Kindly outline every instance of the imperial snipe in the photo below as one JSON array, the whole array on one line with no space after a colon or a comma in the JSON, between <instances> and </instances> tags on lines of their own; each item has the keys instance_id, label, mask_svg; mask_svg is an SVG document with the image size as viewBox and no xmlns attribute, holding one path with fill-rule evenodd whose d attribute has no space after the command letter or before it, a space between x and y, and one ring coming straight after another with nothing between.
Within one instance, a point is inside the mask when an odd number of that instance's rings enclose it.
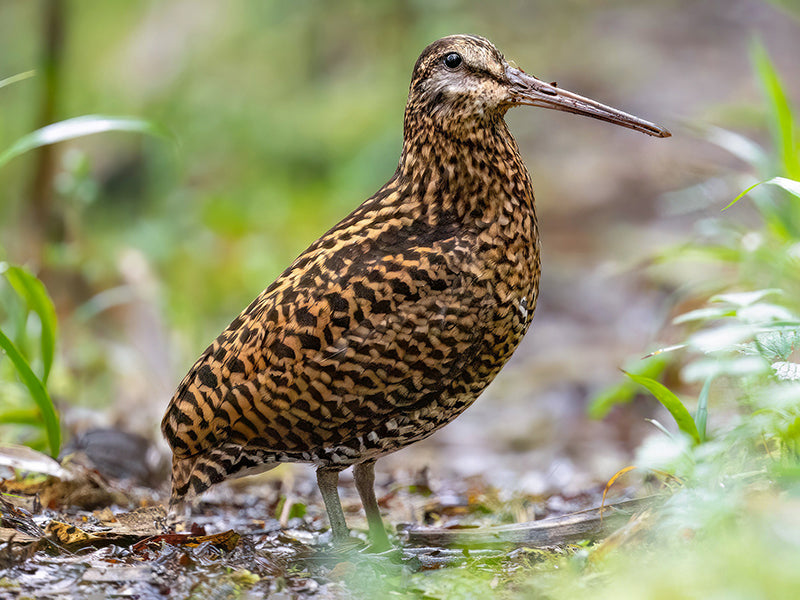
<instances>
[{"instance_id":1,"label":"imperial snipe","mask_svg":"<svg viewBox=\"0 0 800 600\"><path fill-rule=\"evenodd\" d=\"M671 135L665 129L542 81L510 65L488 39L459 34L441 39L426 48L414 66L404 121L404 141L398 168L386 184L303 252L202 354L178 387L163 420L162 429L173 451L172 505L179 504L228 477L269 469L284 461L314 463L336 542L349 536L337 490L339 472L352 465L375 545L388 545L373 488L375 459L426 437L461 414L491 382L515 350L530 325L538 295L540 268L539 236L531 180L503 116L516 105L533 105L585 115L659 137Z\"/></svg>"}]
</instances>

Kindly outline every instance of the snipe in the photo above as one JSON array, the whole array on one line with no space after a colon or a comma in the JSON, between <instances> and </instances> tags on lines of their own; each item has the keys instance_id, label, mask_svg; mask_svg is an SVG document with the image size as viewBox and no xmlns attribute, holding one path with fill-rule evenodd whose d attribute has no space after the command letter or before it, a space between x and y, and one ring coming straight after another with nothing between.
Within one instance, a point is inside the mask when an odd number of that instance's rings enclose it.
<instances>
[{"instance_id":1,"label":"snipe","mask_svg":"<svg viewBox=\"0 0 800 600\"><path fill-rule=\"evenodd\" d=\"M539 240L531 180L503 117L513 105L540 106L589 116L659 137L671 135L663 128L542 81L514 67L484 38L457 34L428 45L414 66L404 121L404 141L398 168L388 183L304 251L203 353L178 387L161 425L174 454L171 505L182 503L228 477L269 469L284 461L316 464L318 480L336 542L349 536L337 491L338 473L353 464L356 485L364 506L373 543L381 548L389 545L373 489L375 459L426 437L461 414L491 382L514 351L531 323L539 289Z\"/></svg>"}]
</instances>

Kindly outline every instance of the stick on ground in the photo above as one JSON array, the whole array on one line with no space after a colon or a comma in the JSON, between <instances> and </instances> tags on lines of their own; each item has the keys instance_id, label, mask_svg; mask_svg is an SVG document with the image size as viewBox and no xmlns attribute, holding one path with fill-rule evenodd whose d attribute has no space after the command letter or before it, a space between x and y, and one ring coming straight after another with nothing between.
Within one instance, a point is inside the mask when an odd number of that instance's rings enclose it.
<instances>
[{"instance_id":1,"label":"stick on ground","mask_svg":"<svg viewBox=\"0 0 800 600\"><path fill-rule=\"evenodd\" d=\"M416 546L445 547L465 547L508 545L542 547L562 545L587 540L595 540L608 535L623 525L636 513L657 503L663 496L650 496L642 498L622 501L596 508L541 520L500 526L452 529L421 527L411 527L398 532L403 545Z\"/></svg>"}]
</instances>

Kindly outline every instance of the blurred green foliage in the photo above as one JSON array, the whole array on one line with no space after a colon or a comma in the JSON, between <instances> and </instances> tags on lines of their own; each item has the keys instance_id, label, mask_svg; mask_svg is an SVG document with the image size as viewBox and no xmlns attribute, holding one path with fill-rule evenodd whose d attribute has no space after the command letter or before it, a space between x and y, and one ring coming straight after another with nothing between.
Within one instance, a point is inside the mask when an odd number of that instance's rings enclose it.
<instances>
[{"instance_id":1,"label":"blurred green foliage","mask_svg":"<svg viewBox=\"0 0 800 600\"><path fill-rule=\"evenodd\" d=\"M706 305L675 317L674 324L684 328L684 342L655 353L678 368L684 382L704 382L697 402L689 402L694 418L675 394L651 378L633 375L633 379L654 394L670 412L682 434L673 435L657 423L665 435L648 438L637 453L637 466L676 477L683 483L674 489L665 506L647 519L648 542L631 535L618 551L606 552L603 546L565 560L564 571L575 570L584 577L568 577L553 571L527 581L526 590L544 592L549 597L576 597L589 592L598 597L698 597L703 596L793 598L800 582L792 565L800 559L795 518L800 488L800 299L800 185L797 162L800 157L800 125L777 70L761 45L753 44L752 57L771 117L771 151L733 132L711 131L709 138L740 158L746 158L753 175L768 185L752 185L705 229L711 235L663 252L661 261L705 261L719 266L715 283L718 293L704 299ZM737 224L730 216L746 198L756 209L761 223ZM619 386L601 396L601 406L607 410L614 402L629 399Z\"/></svg>"},{"instance_id":2,"label":"blurred green foliage","mask_svg":"<svg viewBox=\"0 0 800 600\"><path fill-rule=\"evenodd\" d=\"M9 360L0 362L0 425L3 429L3 439L20 437L34 447L42 445L45 439L52 455L57 455L60 448L61 436L58 414L47 390L47 382L54 358L57 323L55 308L43 284L25 269L0 262L0 275L4 276L4 285L0 286L0 360L5 355ZM20 387L26 388L37 408L30 408L23 399ZM38 338L37 351L33 349L32 338ZM37 376L32 365L40 372ZM18 379L12 376L11 372L16 373Z\"/></svg>"},{"instance_id":3,"label":"blurred green foliage","mask_svg":"<svg viewBox=\"0 0 800 600\"><path fill-rule=\"evenodd\" d=\"M186 337L178 341L187 361L298 254L303 248L391 176L400 152L405 87L414 55L440 31L473 29L478 15L444 23L435 16L447 8L423 2L343 2L321 19L313 2L236 2L222 4L181 2L164 5L113 2L96 5L65 1L65 45L58 101L58 116L64 119L89 112L136 115L166 124L180 142L179 156L156 142L108 136L71 145L60 157L56 204L64 219L65 242L50 245L45 259L51 268L80 271L91 290L99 291L119 284L116 261L124 248L143 251L163 283L163 307L170 323ZM46 3L12 2L1 7L0 38L16 52L0 54L0 75L26 70L37 64L39 38L33 34ZM0 250L25 258L25 243L14 224L25 223L28 162L20 160L1 173ZM22 137L36 123L37 101L43 82L40 76L9 87L4 95L0 121L0 147ZM380 20L393 25L382 32L367 26Z\"/></svg>"},{"instance_id":4,"label":"blurred green foliage","mask_svg":"<svg viewBox=\"0 0 800 600\"><path fill-rule=\"evenodd\" d=\"M57 319L55 307L42 281L24 268L0 262L0 270L10 290L0 289L0 352L9 358L8 365L17 377L12 377L11 373L0 371L0 390L2 397L0 404L0 425L3 429L3 439L25 440L32 447L43 446L45 437L51 454L57 457L61 444L61 433L58 412L47 388L47 383L54 360L57 330ZM21 138L0 154L0 169L14 158L41 147L93 134L112 131L125 131L167 136L163 130L149 122L138 119L89 115L47 125ZM37 408L32 409L20 403L19 384L26 388ZM23 72L22 76L12 76L0 82L0 88L26 78L28 74ZM32 337L39 337L38 353L32 351L30 341ZM41 373L37 375L32 367L35 359ZM13 339L4 332L13 330Z\"/></svg>"},{"instance_id":5,"label":"blurred green foliage","mask_svg":"<svg viewBox=\"0 0 800 600\"><path fill-rule=\"evenodd\" d=\"M125 114L164 124L177 140L179 150L147 137L108 134L70 143L50 174L60 226L57 236L29 217L32 162L23 157L0 168L0 257L11 263L27 261L30 227L46 238L35 270L52 285L66 357L58 367L54 312L29 270L7 270L28 281L28 288L5 278L0 293L3 309L1 327L28 368L0 362L5 423L32 425L25 442L57 449L53 427L38 427L48 404L36 399L39 413L31 412L29 394L55 387L72 401L108 405L112 364L120 362L106 336L114 308L129 304L135 295L120 266L124 251L134 249L155 272L155 302L166 317L180 363L186 363L311 241L385 181L394 170L401 143L401 121L411 60L433 38L458 31L479 31L491 37L496 28L527 36L533 15L543 17L541 55L576 16L548 1L504 16L492 2L342 2L321 17L321 3L293 2L64 3L67 38L58 90L57 121L85 114ZM577 548L571 556L499 561L466 560L463 568L411 574L391 583L418 597L674 597L742 591L744 597L789 597L797 588L798 543L781 535L795 520L800 478L797 455L800 432L800 361L796 351L800 330L800 197L793 191L798 178L798 124L783 82L760 45L753 48L753 62L767 100L772 149L730 131L708 129L708 139L749 162L748 183L772 181L753 188L743 200L704 225L704 236L661 253L660 261L703 261L719 265L714 294L694 295L704 306L677 318L685 342L627 370L635 374L594 403L597 416L635 395L637 380L658 393L686 434L655 436L638 452L637 466L669 472L685 483L648 526L649 540L630 539L619 549ZM10 2L0 5L0 40L16 52L0 53L0 80L37 67L40 36L31 34L46 3ZM49 123L37 122L46 77L35 76L0 88L0 149ZM669 364L677 365L686 383L700 388L696 403L652 384ZM746 201L755 207L761 223L744 225L729 218ZM589 6L590 0L572 0L569 7ZM588 64L606 57L584 56Z\"/></svg>"},{"instance_id":6,"label":"blurred green foliage","mask_svg":"<svg viewBox=\"0 0 800 600\"><path fill-rule=\"evenodd\" d=\"M793 380L794 340L800 333L800 194L798 158L800 154L800 127L777 71L762 45L753 43L752 60L766 98L773 152L766 150L754 141L733 132L716 129L709 130L708 140L747 162L758 180L725 207L718 217L704 223L705 238L662 250L659 262L701 261L719 265L715 294L703 299L706 287L695 300L705 301L708 305L674 317L674 324L686 327L685 342L658 350L638 368L649 368L648 377L632 376L649 389L658 371L666 367L669 353L680 354L683 379L689 382L708 381L718 376L737 377L757 387L766 385L776 378L781 381ZM596 416L603 416L614 403L629 401L630 388L616 386L597 397L592 407ZM744 225L731 219L729 212L744 197L753 203L761 222L758 226ZM668 409L673 399L663 396L659 398Z\"/></svg>"}]
</instances>

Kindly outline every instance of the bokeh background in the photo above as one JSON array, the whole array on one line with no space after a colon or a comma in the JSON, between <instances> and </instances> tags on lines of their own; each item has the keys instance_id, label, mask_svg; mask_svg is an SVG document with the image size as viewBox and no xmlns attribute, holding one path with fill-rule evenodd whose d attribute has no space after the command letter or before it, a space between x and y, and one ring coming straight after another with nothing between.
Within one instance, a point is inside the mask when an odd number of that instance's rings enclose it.
<instances>
[{"instance_id":1,"label":"bokeh background","mask_svg":"<svg viewBox=\"0 0 800 600\"><path fill-rule=\"evenodd\" d=\"M100 134L26 154L0 169L0 260L26 266L43 280L54 299L60 322L58 358L50 385L69 433L110 424L160 442L158 423L178 381L206 345L312 241L382 185L394 171L401 146L403 108L413 61L428 43L448 33L476 33L490 38L515 64L548 81L667 126L675 136L661 141L599 122L542 109L520 108L507 116L534 179L542 235L544 270L535 324L510 363L474 407L440 434L379 462L379 480L426 466L441 479L481 474L496 485L536 493L576 490L607 478L630 461L633 448L652 429L644 419L656 411L653 400L640 396L599 422L585 416L591 399L621 379L620 367L670 341L670 318L690 305L691 291L709 288L717 271L702 264L664 264L654 259L660 249L704 236L706 223L748 184L739 160L706 140L713 125L765 141L769 125L751 59L753 43L764 44L793 97L800 97L800 28L797 3L754 0L554 0L503 2L402 0L398 2L213 0L102 2L4 0L0 5L0 79L36 68L36 76L0 89L0 148L50 122L85 114L128 115L153 121L171 133L166 139L127 133ZM755 216L742 204L729 217L746 222ZM0 403L26 402L8 386Z\"/></svg>"}]
</instances>

